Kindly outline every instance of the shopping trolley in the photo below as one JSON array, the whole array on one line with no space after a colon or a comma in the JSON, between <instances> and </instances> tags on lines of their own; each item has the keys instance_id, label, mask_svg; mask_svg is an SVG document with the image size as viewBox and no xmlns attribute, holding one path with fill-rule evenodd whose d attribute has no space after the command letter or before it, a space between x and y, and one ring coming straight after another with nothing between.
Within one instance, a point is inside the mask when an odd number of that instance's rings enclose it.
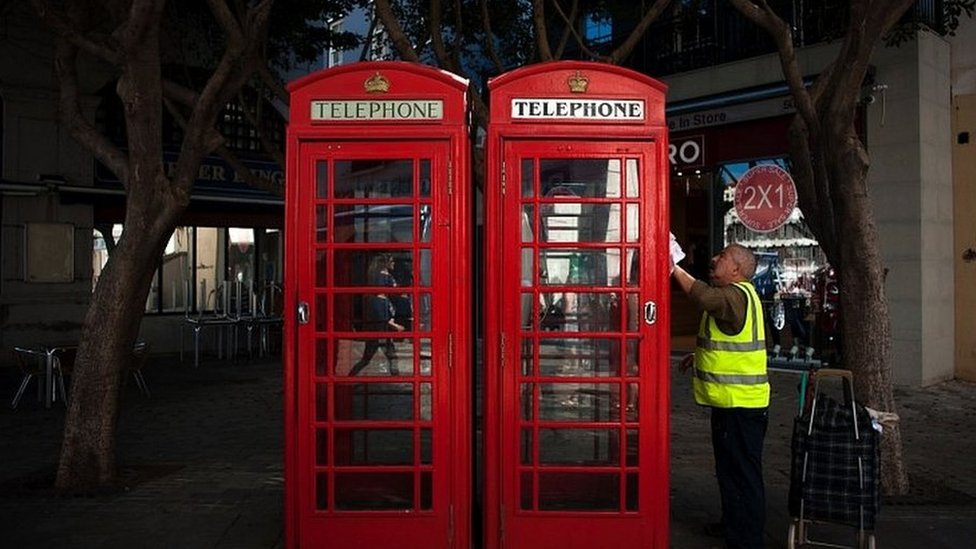
<instances>
[{"instance_id":1,"label":"shopping trolley","mask_svg":"<svg viewBox=\"0 0 976 549\"><path fill-rule=\"evenodd\" d=\"M855 402L853 394L853 376L848 370L820 369L814 375L812 394L807 407L794 421L789 498L789 508L792 519L789 527L787 547L791 549L804 546L867 549L875 549L874 525L879 505L880 454L879 449L879 435L874 429L867 410ZM856 527L856 545L848 546L809 539L811 525L828 523ZM822 392L821 381L833 377L842 379L843 404Z\"/></svg>"}]
</instances>

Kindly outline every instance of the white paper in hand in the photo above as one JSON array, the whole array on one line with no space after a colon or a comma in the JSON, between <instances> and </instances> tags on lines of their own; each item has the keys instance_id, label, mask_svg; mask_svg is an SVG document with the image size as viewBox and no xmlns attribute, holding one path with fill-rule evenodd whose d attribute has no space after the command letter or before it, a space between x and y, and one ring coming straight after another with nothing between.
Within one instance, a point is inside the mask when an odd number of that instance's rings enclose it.
<instances>
[{"instance_id":1,"label":"white paper in hand","mask_svg":"<svg viewBox=\"0 0 976 549\"><path fill-rule=\"evenodd\" d=\"M672 233L668 233L670 234L670 250L671 260L674 265L678 263L685 258L686 254L685 254Z\"/></svg>"}]
</instances>

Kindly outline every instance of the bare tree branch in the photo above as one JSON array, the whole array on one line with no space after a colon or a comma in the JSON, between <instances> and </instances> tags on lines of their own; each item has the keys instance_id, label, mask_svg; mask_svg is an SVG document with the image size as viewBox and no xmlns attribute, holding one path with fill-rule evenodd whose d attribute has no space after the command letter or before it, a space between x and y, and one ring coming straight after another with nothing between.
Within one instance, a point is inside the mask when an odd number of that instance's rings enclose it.
<instances>
[{"instance_id":1,"label":"bare tree branch","mask_svg":"<svg viewBox=\"0 0 976 549\"><path fill-rule=\"evenodd\" d=\"M50 2L46 0L32 0L32 4L42 21L59 36L69 41L78 48L114 66L120 65L120 56L117 44L112 44L110 38L98 34L99 39L95 39L90 35L82 30L66 13L52 7Z\"/></svg>"},{"instance_id":2,"label":"bare tree branch","mask_svg":"<svg viewBox=\"0 0 976 549\"><path fill-rule=\"evenodd\" d=\"M257 100L254 108L251 109L242 93L238 93L238 101L248 122L255 130L263 150L270 155L275 162L280 166L286 166L285 157L279 146L271 140L263 130L261 123L263 116L262 112L263 98L263 93L258 89Z\"/></svg>"},{"instance_id":3,"label":"bare tree branch","mask_svg":"<svg viewBox=\"0 0 976 549\"><path fill-rule=\"evenodd\" d=\"M670 4L671 0L656 0L652 6L646 11L638 24L632 31L625 41L618 46L609 56L609 62L617 66L627 58L642 38L651 24L655 21L666 8Z\"/></svg>"},{"instance_id":4,"label":"bare tree branch","mask_svg":"<svg viewBox=\"0 0 976 549\"><path fill-rule=\"evenodd\" d=\"M440 0L430 0L430 7L429 24L428 26L433 50L439 66L457 72L458 67L454 64L454 58L448 54L441 31L442 27L442 21L441 16L442 6Z\"/></svg>"},{"instance_id":5,"label":"bare tree branch","mask_svg":"<svg viewBox=\"0 0 976 549\"><path fill-rule=\"evenodd\" d=\"M545 10L544 6L545 0L533 0L533 22L536 33L536 43L539 53L540 61L549 61L553 60L553 55L548 40L547 28L545 18Z\"/></svg>"},{"instance_id":6,"label":"bare tree branch","mask_svg":"<svg viewBox=\"0 0 976 549\"><path fill-rule=\"evenodd\" d=\"M557 59L561 59L563 55L566 46L571 35L572 25L566 25L560 38L554 57ZM579 0L573 0L573 2L570 10L569 19L574 21L578 18Z\"/></svg>"},{"instance_id":7,"label":"bare tree branch","mask_svg":"<svg viewBox=\"0 0 976 549\"><path fill-rule=\"evenodd\" d=\"M563 20L565 24L565 28L570 31L581 51L591 59L600 61L609 62L610 58L602 55L594 51L587 47L585 40L579 33L576 27L575 21L570 19L560 6L558 0L551 0L557 12Z\"/></svg>"},{"instance_id":8,"label":"bare tree branch","mask_svg":"<svg viewBox=\"0 0 976 549\"><path fill-rule=\"evenodd\" d=\"M396 18L390 5L389 0L375 0L374 5L377 15L382 22L401 58L407 61L418 63L420 62L419 58L409 39L403 31Z\"/></svg>"},{"instance_id":9,"label":"bare tree branch","mask_svg":"<svg viewBox=\"0 0 976 549\"><path fill-rule=\"evenodd\" d=\"M502 73L504 66L496 50L494 40L494 34L492 30L491 21L487 0L481 0L479 2L482 18L483 29L485 34L485 47L488 54L497 71Z\"/></svg>"}]
</instances>

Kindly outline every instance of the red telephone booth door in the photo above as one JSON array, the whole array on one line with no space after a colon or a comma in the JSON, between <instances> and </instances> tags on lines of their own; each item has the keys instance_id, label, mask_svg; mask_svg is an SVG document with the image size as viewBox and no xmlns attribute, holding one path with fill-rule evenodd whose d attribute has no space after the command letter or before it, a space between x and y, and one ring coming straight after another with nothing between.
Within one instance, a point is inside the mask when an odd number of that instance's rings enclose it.
<instances>
[{"instance_id":1,"label":"red telephone booth door","mask_svg":"<svg viewBox=\"0 0 976 549\"><path fill-rule=\"evenodd\" d=\"M587 549L666 546L668 514L668 425L667 320L656 320L657 308L666 309L667 270L653 267L667 237L660 234L667 211L663 181L656 181L662 145L653 141L505 140L503 144L505 189L502 200L501 300L502 360L500 402L500 547L523 549Z\"/></svg>"},{"instance_id":2,"label":"red telephone booth door","mask_svg":"<svg viewBox=\"0 0 976 549\"><path fill-rule=\"evenodd\" d=\"M455 501L467 488L454 486L457 467L467 467L455 461L455 407L468 405L453 398L450 366L451 286L450 212L445 183L450 169L448 140L441 141L337 142L302 144L300 178L315 182L298 190L299 213L297 242L299 296L308 295L307 317L299 319L297 354L297 467L293 490L297 490L299 547L423 548L453 547Z\"/></svg>"}]
</instances>

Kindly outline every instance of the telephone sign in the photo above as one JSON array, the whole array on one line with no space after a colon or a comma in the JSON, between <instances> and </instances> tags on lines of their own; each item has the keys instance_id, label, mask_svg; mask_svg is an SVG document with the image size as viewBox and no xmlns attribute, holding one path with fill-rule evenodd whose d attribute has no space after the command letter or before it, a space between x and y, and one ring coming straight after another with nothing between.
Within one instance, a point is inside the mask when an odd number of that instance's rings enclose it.
<instances>
[{"instance_id":1,"label":"telephone sign","mask_svg":"<svg viewBox=\"0 0 976 549\"><path fill-rule=\"evenodd\" d=\"M749 169L740 179L736 185L733 202L737 214L744 225L755 232L770 232L782 226L789 218L797 204L796 188L790 174L780 167L773 165L760 165Z\"/></svg>"}]
</instances>

